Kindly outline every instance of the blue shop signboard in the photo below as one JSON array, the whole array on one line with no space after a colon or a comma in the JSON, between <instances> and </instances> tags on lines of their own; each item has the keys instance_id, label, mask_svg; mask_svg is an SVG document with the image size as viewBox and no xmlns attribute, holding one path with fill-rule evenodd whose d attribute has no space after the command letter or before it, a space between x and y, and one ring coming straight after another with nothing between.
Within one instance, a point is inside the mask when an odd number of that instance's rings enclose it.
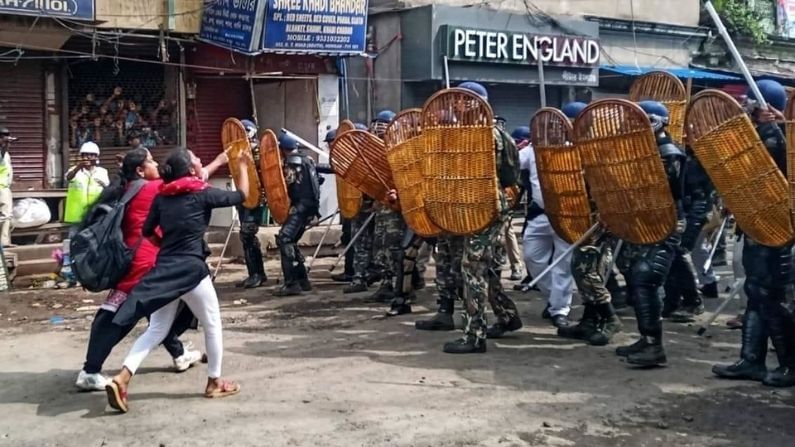
<instances>
[{"instance_id":1,"label":"blue shop signboard","mask_svg":"<svg viewBox=\"0 0 795 447\"><path fill-rule=\"evenodd\" d=\"M219 46L244 53L252 54L259 53L260 38L262 31L263 17L267 0L217 0L207 6L203 12L200 34L199 39Z\"/></svg>"},{"instance_id":2,"label":"blue shop signboard","mask_svg":"<svg viewBox=\"0 0 795 447\"><path fill-rule=\"evenodd\" d=\"M25 15L45 17L54 17L93 21L95 18L95 0L0 0L0 13L16 15Z\"/></svg>"},{"instance_id":3,"label":"blue shop signboard","mask_svg":"<svg viewBox=\"0 0 795 447\"><path fill-rule=\"evenodd\" d=\"M360 53L365 50L365 46L368 0L268 0L267 10L261 48L266 51L321 52L346 53Z\"/></svg>"}]
</instances>

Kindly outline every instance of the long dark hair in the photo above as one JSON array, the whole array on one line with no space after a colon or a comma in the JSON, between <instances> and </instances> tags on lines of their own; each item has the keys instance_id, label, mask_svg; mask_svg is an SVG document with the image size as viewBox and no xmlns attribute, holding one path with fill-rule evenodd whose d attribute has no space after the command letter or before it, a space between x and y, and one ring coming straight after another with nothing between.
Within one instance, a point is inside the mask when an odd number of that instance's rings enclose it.
<instances>
[{"instance_id":1,"label":"long dark hair","mask_svg":"<svg viewBox=\"0 0 795 447\"><path fill-rule=\"evenodd\" d=\"M169 183L180 178L185 177L190 175L190 170L192 166L191 157L187 148L179 147L170 152L165 161L160 168L160 174L164 182L165 183Z\"/></svg>"}]
</instances>

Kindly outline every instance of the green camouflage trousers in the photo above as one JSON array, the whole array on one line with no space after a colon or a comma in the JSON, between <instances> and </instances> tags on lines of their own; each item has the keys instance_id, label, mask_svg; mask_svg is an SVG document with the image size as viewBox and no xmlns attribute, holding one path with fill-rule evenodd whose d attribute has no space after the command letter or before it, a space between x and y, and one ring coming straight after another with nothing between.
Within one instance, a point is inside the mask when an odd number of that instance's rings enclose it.
<instances>
[{"instance_id":1,"label":"green camouflage trousers","mask_svg":"<svg viewBox=\"0 0 795 447\"><path fill-rule=\"evenodd\" d=\"M359 283L364 282L368 272L372 270L372 248L373 240L374 218L354 243L353 249L354 251L354 274L353 283ZM354 219L352 223L352 237L359 231L372 213L372 202L365 201L360 212Z\"/></svg>"},{"instance_id":2,"label":"green camouflage trousers","mask_svg":"<svg viewBox=\"0 0 795 447\"><path fill-rule=\"evenodd\" d=\"M605 231L596 235L589 241L574 250L571 262L571 271L582 300L586 304L596 304L610 302L611 296L605 285L606 281L604 275L611 264L614 249L617 239Z\"/></svg>"},{"instance_id":3,"label":"green camouflage trousers","mask_svg":"<svg viewBox=\"0 0 795 447\"><path fill-rule=\"evenodd\" d=\"M463 283L461 273L461 263L463 255L464 236L445 235L438 236L436 247L436 286L441 300L449 299L454 300L459 294L458 290Z\"/></svg>"},{"instance_id":4,"label":"green camouflage trousers","mask_svg":"<svg viewBox=\"0 0 795 447\"><path fill-rule=\"evenodd\" d=\"M406 225L401 213L385 207L381 207L376 211L375 224L373 232L373 262L378 270L383 276L383 281L390 283L399 270L397 265L401 257L401 244L402 238L406 229Z\"/></svg>"},{"instance_id":5,"label":"green camouflage trousers","mask_svg":"<svg viewBox=\"0 0 795 447\"><path fill-rule=\"evenodd\" d=\"M462 262L462 271L464 283L464 315L466 322L464 329L464 335L484 339L486 335L487 322L485 316L485 303L488 299L498 320L505 322L517 313L515 305L504 292L500 283L499 270L495 254L496 248L502 245L505 227L508 223L509 213L504 213L497 221L481 233L464 238L464 252Z\"/></svg>"}]
</instances>

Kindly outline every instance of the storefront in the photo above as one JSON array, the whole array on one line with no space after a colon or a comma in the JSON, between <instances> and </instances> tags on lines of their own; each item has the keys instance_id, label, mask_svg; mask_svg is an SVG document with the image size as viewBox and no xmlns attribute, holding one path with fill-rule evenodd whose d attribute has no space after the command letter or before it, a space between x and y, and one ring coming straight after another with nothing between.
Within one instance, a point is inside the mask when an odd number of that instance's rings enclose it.
<instances>
[{"instance_id":1,"label":"storefront","mask_svg":"<svg viewBox=\"0 0 795 447\"><path fill-rule=\"evenodd\" d=\"M495 113L505 118L509 127L527 125L531 116L541 105L541 92L539 87L543 78L547 106L558 107L569 99L576 87L598 85L598 69L600 57L599 26L590 22L560 19L556 24L530 23L527 16L480 8L465 8L437 5L416 8L371 16L371 23L378 33L374 47L384 49L375 59L372 82L377 93L369 101L374 112L383 108L402 109L421 106L431 94L444 86L447 78L452 86L464 81L476 81L484 84L489 91L489 99ZM386 47L393 34L400 34L399 44ZM400 95L380 94L391 89L398 89ZM366 102L361 101L351 108L367 108ZM350 74L354 78L367 77L366 72ZM392 81L397 77L401 78L399 83ZM357 84L357 90L364 86Z\"/></svg>"}]
</instances>

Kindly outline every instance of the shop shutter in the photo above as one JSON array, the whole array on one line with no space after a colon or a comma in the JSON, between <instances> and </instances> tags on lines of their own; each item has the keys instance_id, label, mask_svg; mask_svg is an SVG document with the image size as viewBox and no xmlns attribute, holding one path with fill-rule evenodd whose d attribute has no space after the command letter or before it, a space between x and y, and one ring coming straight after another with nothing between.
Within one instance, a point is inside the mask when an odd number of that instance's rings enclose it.
<instances>
[{"instance_id":1,"label":"shop shutter","mask_svg":"<svg viewBox=\"0 0 795 447\"><path fill-rule=\"evenodd\" d=\"M498 85L487 85L489 100L495 114L506 118L506 129L509 133L518 126L527 126L532 116L541 106L538 86L510 84L502 84ZM546 100L549 107L560 107L559 88L554 85L546 88Z\"/></svg>"},{"instance_id":2,"label":"shop shutter","mask_svg":"<svg viewBox=\"0 0 795 447\"><path fill-rule=\"evenodd\" d=\"M188 98L188 126L187 137L188 147L206 164L210 162L222 151L221 142L221 128L224 120L230 117L241 119L252 118L250 89L247 81L240 79L226 79L201 77L196 79L195 98ZM225 167L216 174L225 175L227 171Z\"/></svg>"},{"instance_id":3,"label":"shop shutter","mask_svg":"<svg viewBox=\"0 0 795 447\"><path fill-rule=\"evenodd\" d=\"M0 126L7 127L18 140L12 143L10 151L14 175L13 189L18 190L31 188L40 189L45 187L46 169L46 141L44 121L44 83L41 65L35 62L21 62L17 64L0 64L0 122Z\"/></svg>"}]
</instances>

